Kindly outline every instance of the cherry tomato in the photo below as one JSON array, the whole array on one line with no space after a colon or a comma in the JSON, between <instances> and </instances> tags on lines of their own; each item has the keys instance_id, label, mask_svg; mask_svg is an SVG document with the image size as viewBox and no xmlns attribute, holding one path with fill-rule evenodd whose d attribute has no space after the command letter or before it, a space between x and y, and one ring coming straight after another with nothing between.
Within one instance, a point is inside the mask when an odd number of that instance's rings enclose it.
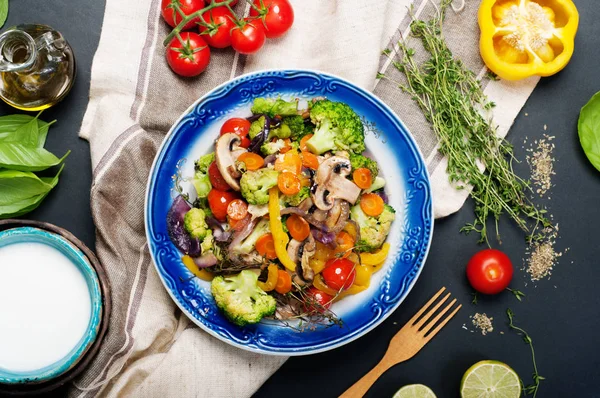
<instances>
[{"instance_id":1,"label":"cherry tomato","mask_svg":"<svg viewBox=\"0 0 600 398\"><path fill-rule=\"evenodd\" d=\"M330 308L333 300L332 296L314 287L310 287L306 292L309 297L309 301L312 297L312 299L321 306L326 309ZM314 305L308 305L306 309L309 311L317 311L322 312L322 309Z\"/></svg>"},{"instance_id":2,"label":"cherry tomato","mask_svg":"<svg viewBox=\"0 0 600 398\"><path fill-rule=\"evenodd\" d=\"M231 45L231 36L230 31L235 27L234 16L226 7L218 7L206 12L202 15L202 19L208 26L200 25L200 32L206 41L211 47L220 48L225 48Z\"/></svg>"},{"instance_id":3,"label":"cherry tomato","mask_svg":"<svg viewBox=\"0 0 600 398\"><path fill-rule=\"evenodd\" d=\"M221 222L225 222L227 217L227 210L229 203L238 198L238 197L235 193L228 191L221 191L216 189L212 189L209 193L207 199L208 197L209 206L215 218Z\"/></svg>"},{"instance_id":4,"label":"cherry tomato","mask_svg":"<svg viewBox=\"0 0 600 398\"><path fill-rule=\"evenodd\" d=\"M475 254L469 261L466 269L467 277L472 287L477 291L483 294L496 294L501 292L508 287L513 275L513 266L508 256L499 250L491 249L485 249Z\"/></svg>"},{"instance_id":5,"label":"cherry tomato","mask_svg":"<svg viewBox=\"0 0 600 398\"><path fill-rule=\"evenodd\" d=\"M182 76L187 77L197 76L205 70L210 61L210 49L202 37L196 33L188 32L184 32L180 34L181 38L175 37L169 44L166 51L166 56L168 64L174 72Z\"/></svg>"},{"instance_id":6,"label":"cherry tomato","mask_svg":"<svg viewBox=\"0 0 600 398\"><path fill-rule=\"evenodd\" d=\"M164 19L171 27L175 27L181 22L183 18L181 14L189 15L204 8L204 0L162 0L161 7L161 13ZM198 19L193 19L184 26L184 30L190 29L194 27Z\"/></svg>"},{"instance_id":7,"label":"cherry tomato","mask_svg":"<svg viewBox=\"0 0 600 398\"><path fill-rule=\"evenodd\" d=\"M281 36L289 30L294 21L294 12L292 7L288 0L254 0L250 12L250 17L260 17L265 26L265 33L267 38L276 38Z\"/></svg>"},{"instance_id":8,"label":"cherry tomato","mask_svg":"<svg viewBox=\"0 0 600 398\"><path fill-rule=\"evenodd\" d=\"M248 139L248 134L251 124L249 121L243 118L231 118L225 122L221 128L220 133L222 135L228 133L235 133L241 137L241 142L240 146L247 148L249 147L251 142L249 138Z\"/></svg>"},{"instance_id":9,"label":"cherry tomato","mask_svg":"<svg viewBox=\"0 0 600 398\"><path fill-rule=\"evenodd\" d=\"M234 50L242 54L251 54L257 52L264 44L266 40L265 29L261 21L246 18L237 26L231 31L231 44Z\"/></svg>"},{"instance_id":10,"label":"cherry tomato","mask_svg":"<svg viewBox=\"0 0 600 398\"><path fill-rule=\"evenodd\" d=\"M329 260L321 274L326 284L331 288L336 290L347 289L353 284L356 274L353 262L347 259L341 258L337 259L335 258Z\"/></svg>"},{"instance_id":11,"label":"cherry tomato","mask_svg":"<svg viewBox=\"0 0 600 398\"><path fill-rule=\"evenodd\" d=\"M213 188L217 190L223 191L227 191L231 190L231 188L222 175L217 167L216 162L212 162L208 169L209 180Z\"/></svg>"}]
</instances>

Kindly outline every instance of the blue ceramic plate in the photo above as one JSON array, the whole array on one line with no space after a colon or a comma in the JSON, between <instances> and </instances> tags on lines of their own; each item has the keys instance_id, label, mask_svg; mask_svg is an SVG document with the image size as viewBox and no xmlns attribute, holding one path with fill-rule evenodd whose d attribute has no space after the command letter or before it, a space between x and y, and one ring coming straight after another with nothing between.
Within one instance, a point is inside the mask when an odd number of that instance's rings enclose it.
<instances>
[{"instance_id":1,"label":"blue ceramic plate","mask_svg":"<svg viewBox=\"0 0 600 398\"><path fill-rule=\"evenodd\" d=\"M95 341L100 327L102 316L102 295L99 280L95 270L86 256L80 249L61 236L57 234L33 227L19 227L0 232L0 248L22 243L33 243L42 244L55 249L66 257L74 265L81 275L89 291L91 308L90 313L90 318L87 324L69 325L69 327L81 328L81 337L68 353L54 362L41 368L30 370L22 370L6 369L0 366L0 384L37 384L53 379L65 373L77 365ZM71 287L64 284L64 280L48 278L44 280L44 284L51 284L56 289L67 289ZM33 346L39 345L40 341L47 346L57 342L48 335L44 334L36 337L37 342ZM23 316L36 317L36 311L43 310L45 303L41 303L28 313L22 313ZM23 288L25 292L28 286L25 282ZM19 296L13 299L20 300ZM35 355L40 355L38 350ZM42 322L48 322L47 318Z\"/></svg>"},{"instance_id":2,"label":"blue ceramic plate","mask_svg":"<svg viewBox=\"0 0 600 398\"><path fill-rule=\"evenodd\" d=\"M431 193L427 170L418 148L404 124L384 103L370 93L341 78L314 71L294 70L279 70L247 74L216 88L192 105L174 125L159 150L150 173L146 199L145 224L151 254L160 278L174 301L196 324L214 336L232 345L255 352L278 355L305 355L333 349L360 337L378 325L397 308L412 288L422 269L429 248L433 226ZM334 304L332 309L343 321L343 327L319 328L315 331L299 332L267 322L241 328L227 321L217 308L210 292L210 284L193 277L180 260L181 255L169 239L166 222L166 216L174 197L172 177L180 166L183 176L192 176L194 159L213 150L213 144L224 121L231 117L246 117L251 115L250 108L254 97L279 97L286 99L299 98L307 100L319 96L347 103L363 118L367 132L366 144L371 156L377 160L387 181L386 189L391 204L398 212L388 240L392 248L384 268L374 275L369 289L354 296L347 297Z\"/></svg>"}]
</instances>

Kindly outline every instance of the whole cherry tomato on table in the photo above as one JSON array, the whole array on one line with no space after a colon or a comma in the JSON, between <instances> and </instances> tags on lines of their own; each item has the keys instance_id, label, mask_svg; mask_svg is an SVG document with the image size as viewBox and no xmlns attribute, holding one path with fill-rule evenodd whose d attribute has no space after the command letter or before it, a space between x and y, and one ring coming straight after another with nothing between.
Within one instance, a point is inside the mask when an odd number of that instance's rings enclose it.
<instances>
[{"instance_id":1,"label":"whole cherry tomato on table","mask_svg":"<svg viewBox=\"0 0 600 398\"><path fill-rule=\"evenodd\" d=\"M258 17L263 21L265 28L265 33L267 38L276 38L281 36L287 32L291 27L294 21L294 14L293 9L288 0L254 0L250 12L250 17Z\"/></svg>"},{"instance_id":2,"label":"whole cherry tomato on table","mask_svg":"<svg viewBox=\"0 0 600 398\"><path fill-rule=\"evenodd\" d=\"M237 22L237 26L231 31L231 44L234 50L242 54L251 54L257 52L264 44L266 40L265 29L261 21L256 19L247 18Z\"/></svg>"},{"instance_id":3,"label":"whole cherry tomato on table","mask_svg":"<svg viewBox=\"0 0 600 398\"><path fill-rule=\"evenodd\" d=\"M344 258L336 258L328 260L321 274L327 286L335 290L348 289L354 283L356 272L354 268L355 266L353 262Z\"/></svg>"},{"instance_id":4,"label":"whole cherry tomato on table","mask_svg":"<svg viewBox=\"0 0 600 398\"><path fill-rule=\"evenodd\" d=\"M513 275L513 266L508 256L499 250L493 249L485 249L475 254L469 261L466 269L467 277L472 287L477 291L483 294L495 294L499 293L508 287Z\"/></svg>"},{"instance_id":5,"label":"whole cherry tomato on table","mask_svg":"<svg viewBox=\"0 0 600 398\"><path fill-rule=\"evenodd\" d=\"M186 16L202 9L205 5L204 0L162 0L161 7L161 13L165 21L172 27L177 26L183 19L182 13ZM198 19L194 19L186 24L183 29L190 29L194 27Z\"/></svg>"},{"instance_id":6,"label":"whole cherry tomato on table","mask_svg":"<svg viewBox=\"0 0 600 398\"><path fill-rule=\"evenodd\" d=\"M184 32L180 34L181 40L177 37L172 40L167 47L166 54L167 61L172 70L176 73L182 76L187 77L197 76L205 70L210 61L210 49L206 43L199 34L188 32Z\"/></svg>"},{"instance_id":7,"label":"whole cherry tomato on table","mask_svg":"<svg viewBox=\"0 0 600 398\"><path fill-rule=\"evenodd\" d=\"M231 31L235 26L234 20L235 16L225 7L218 7L206 12L202 16L202 21L207 25L200 25L200 33L211 47L218 48L225 48L231 45Z\"/></svg>"},{"instance_id":8,"label":"whole cherry tomato on table","mask_svg":"<svg viewBox=\"0 0 600 398\"><path fill-rule=\"evenodd\" d=\"M223 191L228 191L232 189L223 177L219 170L217 165L214 160L210 165L208 169L209 180L211 183L212 187L218 190Z\"/></svg>"},{"instance_id":9,"label":"whole cherry tomato on table","mask_svg":"<svg viewBox=\"0 0 600 398\"><path fill-rule=\"evenodd\" d=\"M207 198L209 203L210 210L212 211L213 215L218 221L225 222L227 217L227 212L228 206L233 200L238 199L238 195L232 192L228 191L221 191L216 189L212 189L209 193Z\"/></svg>"},{"instance_id":10,"label":"whole cherry tomato on table","mask_svg":"<svg viewBox=\"0 0 600 398\"><path fill-rule=\"evenodd\" d=\"M240 146L247 148L249 147L251 142L248 136L251 124L249 121L243 118L231 118L225 122L221 128L220 133L222 135L228 133L235 133L241 137L241 142Z\"/></svg>"}]
</instances>

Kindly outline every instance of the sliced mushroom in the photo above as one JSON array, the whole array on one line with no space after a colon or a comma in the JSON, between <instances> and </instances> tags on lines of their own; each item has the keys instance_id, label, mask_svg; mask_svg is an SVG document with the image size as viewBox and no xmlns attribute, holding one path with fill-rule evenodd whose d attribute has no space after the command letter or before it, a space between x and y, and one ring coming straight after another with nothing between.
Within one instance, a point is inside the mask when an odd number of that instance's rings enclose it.
<instances>
[{"instance_id":1,"label":"sliced mushroom","mask_svg":"<svg viewBox=\"0 0 600 398\"><path fill-rule=\"evenodd\" d=\"M290 258L294 263L298 263L298 261L302 255L301 251L303 243L303 242L293 239L289 242L287 249L288 254Z\"/></svg>"},{"instance_id":2,"label":"sliced mushroom","mask_svg":"<svg viewBox=\"0 0 600 398\"><path fill-rule=\"evenodd\" d=\"M240 187L238 179L241 177L241 173L237 170L236 163L237 158L247 150L241 147L240 148L241 139L237 134L231 133L227 133L219 137L220 138L216 141L215 152L216 164L221 174L229 186L236 191L240 191Z\"/></svg>"},{"instance_id":3,"label":"sliced mushroom","mask_svg":"<svg viewBox=\"0 0 600 398\"><path fill-rule=\"evenodd\" d=\"M360 194L360 188L351 181L345 178L351 172L351 165L348 159L338 156L331 156L320 164L315 177L315 184L311 193L311 197L315 205L321 210L329 210L333 207L335 199L342 199L352 204L356 203Z\"/></svg>"},{"instance_id":4,"label":"sliced mushroom","mask_svg":"<svg viewBox=\"0 0 600 398\"><path fill-rule=\"evenodd\" d=\"M310 235L305 241L302 253L301 261L302 275L304 280L311 281L314 279L314 272L310 266L309 261L314 255L316 251L316 244L314 239L312 235Z\"/></svg>"},{"instance_id":5,"label":"sliced mushroom","mask_svg":"<svg viewBox=\"0 0 600 398\"><path fill-rule=\"evenodd\" d=\"M341 212L342 208L341 203L343 202L339 199L335 199L333 207L328 211L326 221L325 223L328 229L329 230L330 230L335 226L339 219Z\"/></svg>"}]
</instances>

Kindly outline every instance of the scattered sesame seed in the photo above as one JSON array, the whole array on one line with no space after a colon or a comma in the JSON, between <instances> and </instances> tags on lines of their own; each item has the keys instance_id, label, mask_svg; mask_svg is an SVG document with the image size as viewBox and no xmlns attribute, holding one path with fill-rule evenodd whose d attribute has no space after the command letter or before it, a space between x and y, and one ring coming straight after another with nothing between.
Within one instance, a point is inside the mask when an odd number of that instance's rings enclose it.
<instances>
[{"instance_id":1,"label":"scattered sesame seed","mask_svg":"<svg viewBox=\"0 0 600 398\"><path fill-rule=\"evenodd\" d=\"M481 330L482 335L486 335L488 333L493 331L493 326L492 324L493 318L489 317L484 313L483 314L477 313L472 316L472 322L475 327Z\"/></svg>"},{"instance_id":2,"label":"scattered sesame seed","mask_svg":"<svg viewBox=\"0 0 600 398\"><path fill-rule=\"evenodd\" d=\"M541 198L552 186L552 177L555 173L553 168L554 158L552 157L552 153L555 147L554 143L550 142L556 137L552 136L544 135L544 138L534 141L536 147L527 150L530 154L526 158L531 170L531 179L536 187L535 191Z\"/></svg>"}]
</instances>

